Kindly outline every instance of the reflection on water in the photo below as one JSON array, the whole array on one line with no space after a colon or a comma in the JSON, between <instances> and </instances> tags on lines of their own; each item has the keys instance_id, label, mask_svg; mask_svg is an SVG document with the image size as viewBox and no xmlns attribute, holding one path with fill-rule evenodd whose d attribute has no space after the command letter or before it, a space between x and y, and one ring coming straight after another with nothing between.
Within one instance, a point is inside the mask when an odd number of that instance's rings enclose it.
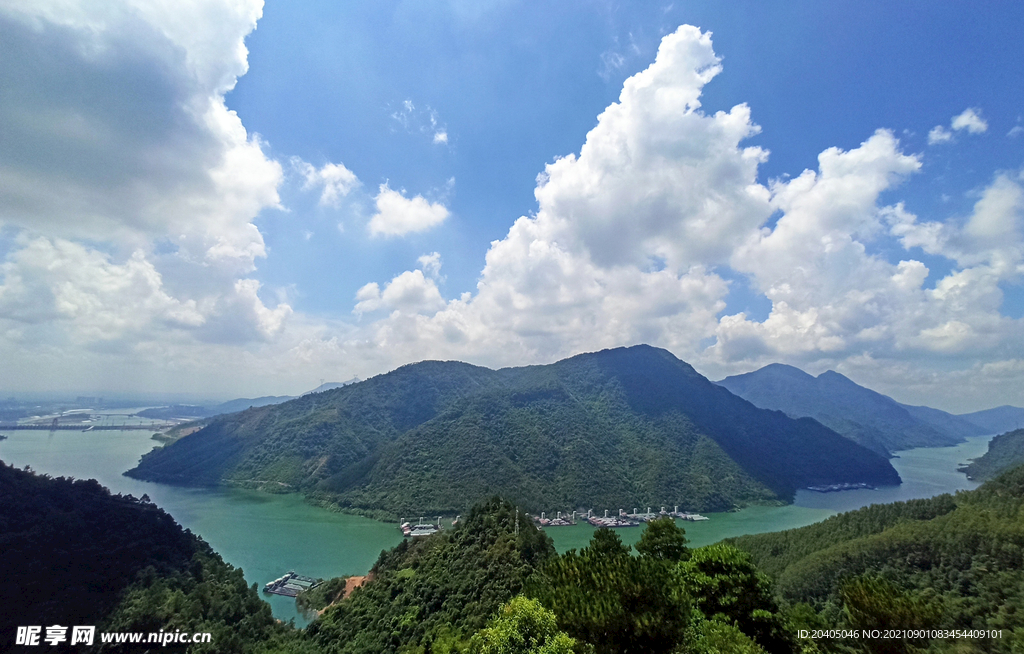
<instances>
[{"instance_id":1,"label":"reflection on water","mask_svg":"<svg viewBox=\"0 0 1024 654\"><path fill-rule=\"evenodd\" d=\"M366 573L382 550L395 546L402 538L396 526L350 515L340 514L309 506L297 495L272 495L229 489L187 489L139 481L121 475L155 444L147 431L11 431L0 444L0 460L21 467L29 464L36 472L79 478L95 478L116 493L147 495L185 527L202 536L228 562L243 569L248 583L262 585L290 570L309 576L326 577ZM955 469L959 464L984 453L991 436L973 438L956 447L907 450L892 462L904 481L899 487L829 493L798 492L794 505L775 507L754 506L732 513L709 514L709 522L682 523L693 546L706 545L727 537L793 528L817 522L834 514L867 505L924 497L978 487ZM594 528L582 525L547 529L560 552L587 545ZM293 598L266 595L276 617L304 625L307 621L296 611ZM629 545L638 540L643 527L617 530Z\"/></svg>"}]
</instances>

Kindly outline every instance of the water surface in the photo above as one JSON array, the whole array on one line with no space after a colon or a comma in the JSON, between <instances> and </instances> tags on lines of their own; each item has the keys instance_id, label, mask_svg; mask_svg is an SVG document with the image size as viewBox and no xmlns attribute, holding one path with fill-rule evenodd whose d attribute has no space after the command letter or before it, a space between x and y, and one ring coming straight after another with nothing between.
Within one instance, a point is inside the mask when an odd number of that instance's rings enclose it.
<instances>
[{"instance_id":1,"label":"water surface","mask_svg":"<svg viewBox=\"0 0 1024 654\"><path fill-rule=\"evenodd\" d=\"M247 582L262 585L290 570L309 576L324 577L365 574L383 550L396 546L402 537L395 525L309 506L298 494L276 495L233 489L187 489L125 478L121 473L135 466L140 456L156 445L148 431L134 431L9 431L0 443L0 460L54 476L96 479L116 493L148 496L182 525L203 537L228 562L243 569ZM793 505L772 507L752 506L736 512L707 514L711 520L704 522L681 522L693 546L703 546L727 537L793 528L817 522L837 513L872 504L930 496L978 487L955 469L959 464L984 453L991 436L973 438L956 447L907 449L892 461L905 483L897 487L829 493L798 492ZM547 529L559 552L586 546L594 530L588 524ZM262 595L270 602L275 616L302 626L309 621L296 611L292 598ZM639 538L643 527L617 530L625 543L634 544Z\"/></svg>"}]
</instances>

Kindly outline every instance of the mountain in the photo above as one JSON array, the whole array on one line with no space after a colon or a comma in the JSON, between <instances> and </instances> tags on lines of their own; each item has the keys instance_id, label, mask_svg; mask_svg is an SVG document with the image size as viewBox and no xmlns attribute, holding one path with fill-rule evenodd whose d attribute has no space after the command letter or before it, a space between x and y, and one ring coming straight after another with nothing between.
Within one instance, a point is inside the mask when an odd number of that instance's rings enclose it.
<instances>
[{"instance_id":1,"label":"mountain","mask_svg":"<svg viewBox=\"0 0 1024 654\"><path fill-rule=\"evenodd\" d=\"M144 456L127 475L141 479L185 485L228 484L281 491L301 491L316 500L346 508L395 516L459 512L477 498L500 493L532 510L677 505L698 510L726 509L748 502L791 499L798 487L848 482L898 484L899 476L887 461L811 420L794 420L779 412L761 410L711 382L663 349L638 346L581 355L549 365L493 370L457 362L428 361L409 365L360 383L214 419L205 428Z\"/></svg>"},{"instance_id":2,"label":"mountain","mask_svg":"<svg viewBox=\"0 0 1024 654\"><path fill-rule=\"evenodd\" d=\"M777 595L792 607L793 629L847 630L854 638L846 642L823 640L816 642L823 652L877 651L896 652L1019 652L1024 644L1024 566L1020 548L1024 540L1024 465L1007 471L973 491L861 508L800 529L728 539L732 544L750 553L757 568L774 578ZM903 643L896 639L863 651L863 640L854 640L863 629L895 629L910 637L907 631L936 629L978 630L972 638Z\"/></svg>"},{"instance_id":3,"label":"mountain","mask_svg":"<svg viewBox=\"0 0 1024 654\"><path fill-rule=\"evenodd\" d=\"M962 468L970 479L981 480L987 480L1006 470L1017 466L1024 465L1024 429L1019 429L1014 431L1001 434L991 439L986 453Z\"/></svg>"},{"instance_id":4,"label":"mountain","mask_svg":"<svg viewBox=\"0 0 1024 654\"><path fill-rule=\"evenodd\" d=\"M995 408L962 415L960 417L982 428L986 434L999 434L1024 427L1024 409L1005 405Z\"/></svg>"},{"instance_id":5,"label":"mountain","mask_svg":"<svg viewBox=\"0 0 1024 654\"><path fill-rule=\"evenodd\" d=\"M282 403L295 398L292 396L263 396L256 398L241 398L228 401L211 408L208 416L218 415L232 413L245 410L251 407L259 407Z\"/></svg>"},{"instance_id":6,"label":"mountain","mask_svg":"<svg viewBox=\"0 0 1024 654\"><path fill-rule=\"evenodd\" d=\"M948 446L960 442L967 436L979 435L977 426L944 412L926 407L907 407L884 395L858 385L839 373L828 371L814 377L793 366L781 364L771 364L754 372L728 377L716 383L761 408L779 410L793 417L810 417L861 445L888 457L893 451L917 447Z\"/></svg>"},{"instance_id":7,"label":"mountain","mask_svg":"<svg viewBox=\"0 0 1024 654\"><path fill-rule=\"evenodd\" d=\"M109 651L101 645L102 632L210 632L213 647L188 650L236 653L263 651L263 643L296 638L298 632L275 621L267 604L246 583L241 570L232 567L197 536L179 526L172 517L144 498L113 495L96 481L41 476L0 463L0 546L3 552L0 562L0 600L5 608L0 618L0 631L8 644L3 651L33 651L36 647L10 648L18 627L29 625L93 625L96 629L92 651ZM64 645L54 651L81 651L81 647L68 647L72 632L67 628ZM39 646L47 634L43 626ZM141 651L122 647L117 651Z\"/></svg>"}]
</instances>

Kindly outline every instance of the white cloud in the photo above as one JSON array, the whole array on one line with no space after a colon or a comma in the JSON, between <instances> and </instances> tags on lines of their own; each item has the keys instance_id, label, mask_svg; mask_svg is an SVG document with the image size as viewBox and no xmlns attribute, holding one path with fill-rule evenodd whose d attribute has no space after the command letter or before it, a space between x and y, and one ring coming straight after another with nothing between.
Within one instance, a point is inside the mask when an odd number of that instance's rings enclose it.
<instances>
[{"instance_id":1,"label":"white cloud","mask_svg":"<svg viewBox=\"0 0 1024 654\"><path fill-rule=\"evenodd\" d=\"M440 203L432 203L420 195L408 199L401 191L391 190L387 183L380 185L379 192L375 199L377 212L369 220L368 229L371 235L400 236L410 233L425 231L442 223L449 215L448 209Z\"/></svg>"},{"instance_id":2,"label":"white cloud","mask_svg":"<svg viewBox=\"0 0 1024 654\"><path fill-rule=\"evenodd\" d=\"M1007 133L1007 137L1011 138L1015 138L1019 136L1024 133L1024 126L1016 125Z\"/></svg>"},{"instance_id":3,"label":"white cloud","mask_svg":"<svg viewBox=\"0 0 1024 654\"><path fill-rule=\"evenodd\" d=\"M929 145L933 145L952 142L954 138L953 132L966 130L969 134L978 134L986 132L989 124L981 117L980 110L969 108L952 118L950 123L951 131L940 125L936 126L929 131L928 138Z\"/></svg>"},{"instance_id":4,"label":"white cloud","mask_svg":"<svg viewBox=\"0 0 1024 654\"><path fill-rule=\"evenodd\" d=\"M262 14L262 1L226 1L201 3L135 2L12 2L0 7L0 38L4 43L0 73L0 128L9 147L0 149L0 224L17 238L0 267L0 332L39 338L38 347L61 348L62 356L74 359L72 348L154 353L209 342L241 343L266 340L279 333L292 309L282 300L271 310L257 297L258 282L247 277L267 251L254 219L263 209L279 207L278 188L283 176L281 165L265 156L259 136L248 134L236 114L224 105L224 95L247 68L244 40Z\"/></svg>"},{"instance_id":5,"label":"white cloud","mask_svg":"<svg viewBox=\"0 0 1024 654\"><path fill-rule=\"evenodd\" d=\"M381 293L377 283L371 283L360 288L356 295L357 302L354 312L360 314L374 311L384 308L393 310L398 314L415 314L436 311L445 305L434 280L426 277L420 269L401 273L389 282Z\"/></svg>"},{"instance_id":6,"label":"white cloud","mask_svg":"<svg viewBox=\"0 0 1024 654\"><path fill-rule=\"evenodd\" d=\"M293 166L304 177L303 190L309 190L322 187L319 203L322 206L339 207L342 199L360 184L355 174L342 164L327 163L319 169L297 157L293 157L291 161Z\"/></svg>"},{"instance_id":7,"label":"white cloud","mask_svg":"<svg viewBox=\"0 0 1024 654\"><path fill-rule=\"evenodd\" d=\"M446 131L441 130L434 133L433 140L433 144L448 144L448 135Z\"/></svg>"},{"instance_id":8,"label":"white cloud","mask_svg":"<svg viewBox=\"0 0 1024 654\"><path fill-rule=\"evenodd\" d=\"M928 132L928 141L929 145L932 145L951 142L953 138L953 134L941 125L937 125Z\"/></svg>"},{"instance_id":9,"label":"white cloud","mask_svg":"<svg viewBox=\"0 0 1024 654\"><path fill-rule=\"evenodd\" d=\"M578 154L557 159L537 179L538 214L517 219L504 239L492 243L475 293L450 300L436 312L388 306L392 313L370 325L359 343L400 363L426 358L461 358L492 365L548 361L583 351L642 342L664 345L711 376L748 370L779 359L812 368L858 369L883 388L901 375L922 393L934 391L941 379L925 375L929 369L962 370L964 379L978 377L976 362L1010 354L1024 361L1023 323L1000 315L1001 284L1021 277L1021 180L1017 175L998 174L964 222L919 221L903 204L880 205L881 198L922 167L918 156L905 154L893 133L881 129L852 151L829 148L819 155L818 169L765 187L757 183L757 169L768 153L739 144L758 131L745 104L710 115L700 110L701 89L720 69L707 35L685 26L664 39L654 64L625 82L619 101L604 111ZM750 287L773 303L768 319L756 320L743 313L722 315L730 288L717 269L748 275ZM911 253L916 248L953 260L954 270L930 285L928 267ZM361 290L364 307L384 308L383 296L375 283ZM876 242L905 250L895 263L877 253ZM391 283L418 281L413 270L396 277Z\"/></svg>"},{"instance_id":10,"label":"white cloud","mask_svg":"<svg viewBox=\"0 0 1024 654\"><path fill-rule=\"evenodd\" d=\"M952 118L951 123L952 129L957 131L966 130L972 134L978 134L986 132L989 124L980 116L980 110L976 110L972 108L968 108L964 112Z\"/></svg>"},{"instance_id":11,"label":"white cloud","mask_svg":"<svg viewBox=\"0 0 1024 654\"><path fill-rule=\"evenodd\" d=\"M417 260L421 268L429 277L436 279L440 278L440 270L442 265L441 256L437 251L420 256Z\"/></svg>"}]
</instances>

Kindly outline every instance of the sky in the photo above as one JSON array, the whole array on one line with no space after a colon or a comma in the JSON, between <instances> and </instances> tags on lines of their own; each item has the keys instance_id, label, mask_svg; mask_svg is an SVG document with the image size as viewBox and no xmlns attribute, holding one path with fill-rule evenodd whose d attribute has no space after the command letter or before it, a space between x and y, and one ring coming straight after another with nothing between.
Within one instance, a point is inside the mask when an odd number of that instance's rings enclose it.
<instances>
[{"instance_id":1,"label":"sky","mask_svg":"<svg viewBox=\"0 0 1024 654\"><path fill-rule=\"evenodd\" d=\"M548 363L579 353L642 343L664 347L713 380L781 361L815 374L831 369L904 402L963 412L1024 402L1024 45L1024 4L992 3L983 13L967 2L730 2L621 3L604 1L262 2L255 0L0 0L0 394L98 394L171 393L220 398L300 393L327 381L369 377L423 359L453 359L493 367Z\"/></svg>"}]
</instances>

